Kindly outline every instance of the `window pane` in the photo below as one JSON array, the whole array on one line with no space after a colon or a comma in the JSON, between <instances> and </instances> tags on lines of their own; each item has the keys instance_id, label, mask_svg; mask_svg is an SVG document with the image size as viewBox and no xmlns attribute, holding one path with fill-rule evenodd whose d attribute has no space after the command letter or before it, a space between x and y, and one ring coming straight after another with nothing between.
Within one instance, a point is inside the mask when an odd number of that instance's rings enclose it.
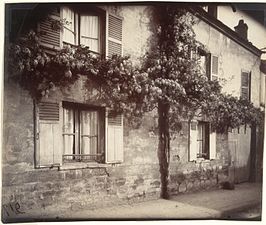
<instances>
[{"instance_id":1,"label":"window pane","mask_svg":"<svg viewBox=\"0 0 266 225\"><path fill-rule=\"evenodd\" d=\"M198 153L201 155L203 148L202 150L203 146L203 128L202 123L199 123L198 126L198 138L197 138L199 149L198 148Z\"/></svg>"},{"instance_id":2,"label":"window pane","mask_svg":"<svg viewBox=\"0 0 266 225\"><path fill-rule=\"evenodd\" d=\"M80 44L84 45L89 47L91 51L99 52L100 48L99 47L99 17L97 16L85 16L81 15L80 18Z\"/></svg>"},{"instance_id":3,"label":"window pane","mask_svg":"<svg viewBox=\"0 0 266 225\"><path fill-rule=\"evenodd\" d=\"M74 139L75 135L74 130L74 112L72 109L68 109L64 108L64 124L63 128L64 138L64 154L73 154L74 150ZM67 158L69 158L68 156Z\"/></svg>"},{"instance_id":4,"label":"window pane","mask_svg":"<svg viewBox=\"0 0 266 225\"><path fill-rule=\"evenodd\" d=\"M81 111L81 145L82 149L81 150L82 154L97 154L98 152L98 115L97 111Z\"/></svg>"},{"instance_id":5,"label":"window pane","mask_svg":"<svg viewBox=\"0 0 266 225\"><path fill-rule=\"evenodd\" d=\"M74 11L73 11L69 8L68 7L64 7L63 10L63 20L65 20L65 23L63 29L63 41L71 44L75 44L75 15Z\"/></svg>"}]
</instances>

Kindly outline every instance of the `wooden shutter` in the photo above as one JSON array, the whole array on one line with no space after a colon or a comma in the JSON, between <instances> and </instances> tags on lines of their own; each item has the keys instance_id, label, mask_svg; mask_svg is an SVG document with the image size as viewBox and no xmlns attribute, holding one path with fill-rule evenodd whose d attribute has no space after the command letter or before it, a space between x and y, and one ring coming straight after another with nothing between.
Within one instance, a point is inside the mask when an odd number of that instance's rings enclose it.
<instances>
[{"instance_id":1,"label":"wooden shutter","mask_svg":"<svg viewBox=\"0 0 266 225\"><path fill-rule=\"evenodd\" d=\"M44 167L53 165L58 164L62 164L62 128L61 124L62 112L60 104L55 102L41 102L36 105L36 136L35 134L36 140L36 167Z\"/></svg>"},{"instance_id":2,"label":"wooden shutter","mask_svg":"<svg viewBox=\"0 0 266 225\"><path fill-rule=\"evenodd\" d=\"M207 76L210 81L211 79L211 55L212 54L208 53L206 55L206 76Z\"/></svg>"},{"instance_id":3,"label":"wooden shutter","mask_svg":"<svg viewBox=\"0 0 266 225\"><path fill-rule=\"evenodd\" d=\"M109 163L118 163L123 161L123 118L122 114L116 115L110 112L107 112L106 125L107 123L107 133L106 138L107 136L106 142L107 140L106 158L106 162Z\"/></svg>"},{"instance_id":4,"label":"wooden shutter","mask_svg":"<svg viewBox=\"0 0 266 225\"><path fill-rule=\"evenodd\" d=\"M199 148L197 139L198 135L197 122L193 121L191 122L190 122L189 126L190 130L190 134L189 141L190 141L189 146L189 161L192 161L197 159L198 148Z\"/></svg>"},{"instance_id":5,"label":"wooden shutter","mask_svg":"<svg viewBox=\"0 0 266 225\"><path fill-rule=\"evenodd\" d=\"M107 55L108 57L112 57L112 55L122 55L122 19L112 14L107 14L107 31L108 35L107 42Z\"/></svg>"},{"instance_id":6,"label":"wooden shutter","mask_svg":"<svg viewBox=\"0 0 266 225\"><path fill-rule=\"evenodd\" d=\"M209 150L210 148L210 159L216 159L216 134L217 133L214 132L210 133Z\"/></svg>"},{"instance_id":7,"label":"wooden shutter","mask_svg":"<svg viewBox=\"0 0 266 225\"><path fill-rule=\"evenodd\" d=\"M249 72L243 72L242 70L241 75L241 97L249 100L250 98L250 89L251 73Z\"/></svg>"},{"instance_id":8,"label":"wooden shutter","mask_svg":"<svg viewBox=\"0 0 266 225\"><path fill-rule=\"evenodd\" d=\"M219 60L218 62L218 57L213 55L212 57L211 64L211 71L212 75L211 79L213 80L217 80L218 78L218 66Z\"/></svg>"},{"instance_id":9,"label":"wooden shutter","mask_svg":"<svg viewBox=\"0 0 266 225\"><path fill-rule=\"evenodd\" d=\"M40 33L40 44L46 47L54 49L59 49L60 47L61 42L60 39L60 29L54 29L52 25L54 24L54 21L60 21L60 14L57 10L53 10L48 16L48 18L38 24L38 29Z\"/></svg>"}]
</instances>

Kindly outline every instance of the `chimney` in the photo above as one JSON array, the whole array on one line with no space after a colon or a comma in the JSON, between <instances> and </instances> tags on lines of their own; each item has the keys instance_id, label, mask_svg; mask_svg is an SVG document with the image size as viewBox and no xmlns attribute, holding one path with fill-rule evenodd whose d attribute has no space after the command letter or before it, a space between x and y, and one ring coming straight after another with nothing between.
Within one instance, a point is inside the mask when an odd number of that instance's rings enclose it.
<instances>
[{"instance_id":1,"label":"chimney","mask_svg":"<svg viewBox=\"0 0 266 225\"><path fill-rule=\"evenodd\" d=\"M248 27L246 23L245 24L243 19L242 19L240 20L239 21L238 25L233 28L235 28L235 32L241 37L242 37L242 38L247 40L247 37Z\"/></svg>"}]
</instances>

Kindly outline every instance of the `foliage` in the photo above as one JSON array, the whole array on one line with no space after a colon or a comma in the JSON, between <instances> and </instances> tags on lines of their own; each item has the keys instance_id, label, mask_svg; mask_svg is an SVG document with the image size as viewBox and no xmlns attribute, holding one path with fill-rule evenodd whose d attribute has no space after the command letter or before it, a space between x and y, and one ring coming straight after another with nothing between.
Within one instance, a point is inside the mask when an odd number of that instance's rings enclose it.
<instances>
[{"instance_id":1,"label":"foliage","mask_svg":"<svg viewBox=\"0 0 266 225\"><path fill-rule=\"evenodd\" d=\"M106 106L118 113L123 112L127 117L140 118L146 112L158 109L159 140L158 155L160 167L162 188L162 197L168 198L167 188L169 176L170 146L170 132L181 129L181 118L190 120L197 116L205 116L212 125L212 129L218 132L224 133L230 128L235 128L245 124L262 124L263 118L262 112L246 99L239 99L230 95L222 93L222 88L218 81L211 81L200 65L200 58L196 55L199 48L207 50L195 39L195 34L192 28L195 23L194 17L183 7L176 7L161 5L158 7L154 7L152 44L149 52L143 57L141 69L133 67L128 57L123 57L115 55L106 59L98 55L91 53L88 47L80 46L68 46L52 55L47 54L39 44L38 35L31 30L24 38L19 39L17 43L11 45L9 51L9 62L8 72L15 75L20 84L29 91L33 98L38 99L44 96L48 97L50 89L57 87L65 87L72 84L81 76L87 77L86 88L91 88L90 83L95 83L99 91L98 98ZM56 28L61 25L57 23Z\"/></svg>"},{"instance_id":2,"label":"foliage","mask_svg":"<svg viewBox=\"0 0 266 225\"><path fill-rule=\"evenodd\" d=\"M66 46L54 54L48 54L40 44L38 35L32 31L11 44L8 53L8 73L13 74L23 87L29 91L33 98L38 99L44 96L48 97L50 90L56 87L65 87L74 83L81 75L87 78L88 89L90 80L98 85L100 92L99 98L109 107L119 112L140 117L146 112L158 107L158 101L169 106L169 121L170 129L174 131L181 129L180 119L191 119L198 114L207 116L213 125L213 129L219 132L226 132L228 128L235 128L248 123L261 124L263 116L259 109L255 108L249 101L221 93L222 88L218 81L210 81L200 66L199 57L195 54L198 48L208 50L195 40L195 36L192 27L195 23L193 16L184 8L165 7L155 7L154 14L159 16L154 16L152 46L149 52L143 57L141 69L133 68L129 58L115 55L107 59L91 53L88 47L82 46Z\"/></svg>"},{"instance_id":3,"label":"foliage","mask_svg":"<svg viewBox=\"0 0 266 225\"><path fill-rule=\"evenodd\" d=\"M208 109L205 111L212 125L212 129L219 133L224 133L228 132L228 129L238 128L243 125L248 125L253 126L251 125L263 126L264 122L264 114L258 107L254 107L253 103L246 99L242 98L238 99L238 98L228 94L220 94L215 101L211 102L211 100L208 105Z\"/></svg>"},{"instance_id":4,"label":"foliage","mask_svg":"<svg viewBox=\"0 0 266 225\"><path fill-rule=\"evenodd\" d=\"M90 88L91 81L95 84L97 89L100 90L98 97L99 102L103 102L103 104L118 113L123 112L139 123L137 117L141 117L144 112L150 111L148 98L153 90L150 85L151 83L148 79L147 73L143 73L133 68L128 56L124 57L115 55L106 59L91 52L88 47L82 46L67 46L53 54L48 54L45 50L39 43L39 37L34 31L30 31L28 34L22 37L15 43L10 44L8 54L8 71L9 75L19 82L23 88L27 89L34 99L39 100L43 97L48 97L51 90L55 90L56 87L64 88L69 86L79 79L80 76L84 76L87 80L86 87Z\"/></svg>"}]
</instances>

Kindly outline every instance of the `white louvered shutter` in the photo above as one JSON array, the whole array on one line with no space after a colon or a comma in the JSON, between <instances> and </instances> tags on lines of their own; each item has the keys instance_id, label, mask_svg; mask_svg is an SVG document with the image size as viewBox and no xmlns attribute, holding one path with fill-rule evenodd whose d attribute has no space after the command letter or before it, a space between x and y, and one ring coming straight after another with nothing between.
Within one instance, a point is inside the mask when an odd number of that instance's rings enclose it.
<instances>
[{"instance_id":1,"label":"white louvered shutter","mask_svg":"<svg viewBox=\"0 0 266 225\"><path fill-rule=\"evenodd\" d=\"M197 139L198 137L198 135L197 122L193 121L189 124L190 130L190 143L189 147L190 145L189 152L189 161L192 161L197 159L198 148L199 148Z\"/></svg>"},{"instance_id":2,"label":"white louvered shutter","mask_svg":"<svg viewBox=\"0 0 266 225\"><path fill-rule=\"evenodd\" d=\"M210 159L216 159L216 132L213 132L211 133L210 134L209 148L210 150Z\"/></svg>"},{"instance_id":3,"label":"white louvered shutter","mask_svg":"<svg viewBox=\"0 0 266 225\"><path fill-rule=\"evenodd\" d=\"M213 55L211 61L211 79L213 80L217 80L218 78L218 68L219 60L218 62L219 58L218 57Z\"/></svg>"},{"instance_id":4,"label":"white louvered shutter","mask_svg":"<svg viewBox=\"0 0 266 225\"><path fill-rule=\"evenodd\" d=\"M116 163L123 162L123 118L122 114L116 115L112 113L108 112L106 121L107 127L107 136L106 134L107 140L106 159L107 164L108 163Z\"/></svg>"},{"instance_id":5,"label":"white louvered shutter","mask_svg":"<svg viewBox=\"0 0 266 225\"><path fill-rule=\"evenodd\" d=\"M122 19L112 14L107 14L107 25L108 29L107 32L108 36L107 41L107 55L108 57L112 57L112 55L122 55Z\"/></svg>"},{"instance_id":6,"label":"white louvered shutter","mask_svg":"<svg viewBox=\"0 0 266 225\"><path fill-rule=\"evenodd\" d=\"M60 104L55 102L40 102L36 107L36 142L37 146L36 151L36 166L40 167L45 166L49 166L57 164L62 164L62 127L61 123L60 118L62 118L62 112Z\"/></svg>"},{"instance_id":7,"label":"white louvered shutter","mask_svg":"<svg viewBox=\"0 0 266 225\"><path fill-rule=\"evenodd\" d=\"M40 33L40 44L46 47L54 49L60 49L61 42L60 35L60 29L53 29L52 27L53 21L60 21L60 14L55 8L48 16L48 18L38 24L38 29Z\"/></svg>"}]
</instances>

